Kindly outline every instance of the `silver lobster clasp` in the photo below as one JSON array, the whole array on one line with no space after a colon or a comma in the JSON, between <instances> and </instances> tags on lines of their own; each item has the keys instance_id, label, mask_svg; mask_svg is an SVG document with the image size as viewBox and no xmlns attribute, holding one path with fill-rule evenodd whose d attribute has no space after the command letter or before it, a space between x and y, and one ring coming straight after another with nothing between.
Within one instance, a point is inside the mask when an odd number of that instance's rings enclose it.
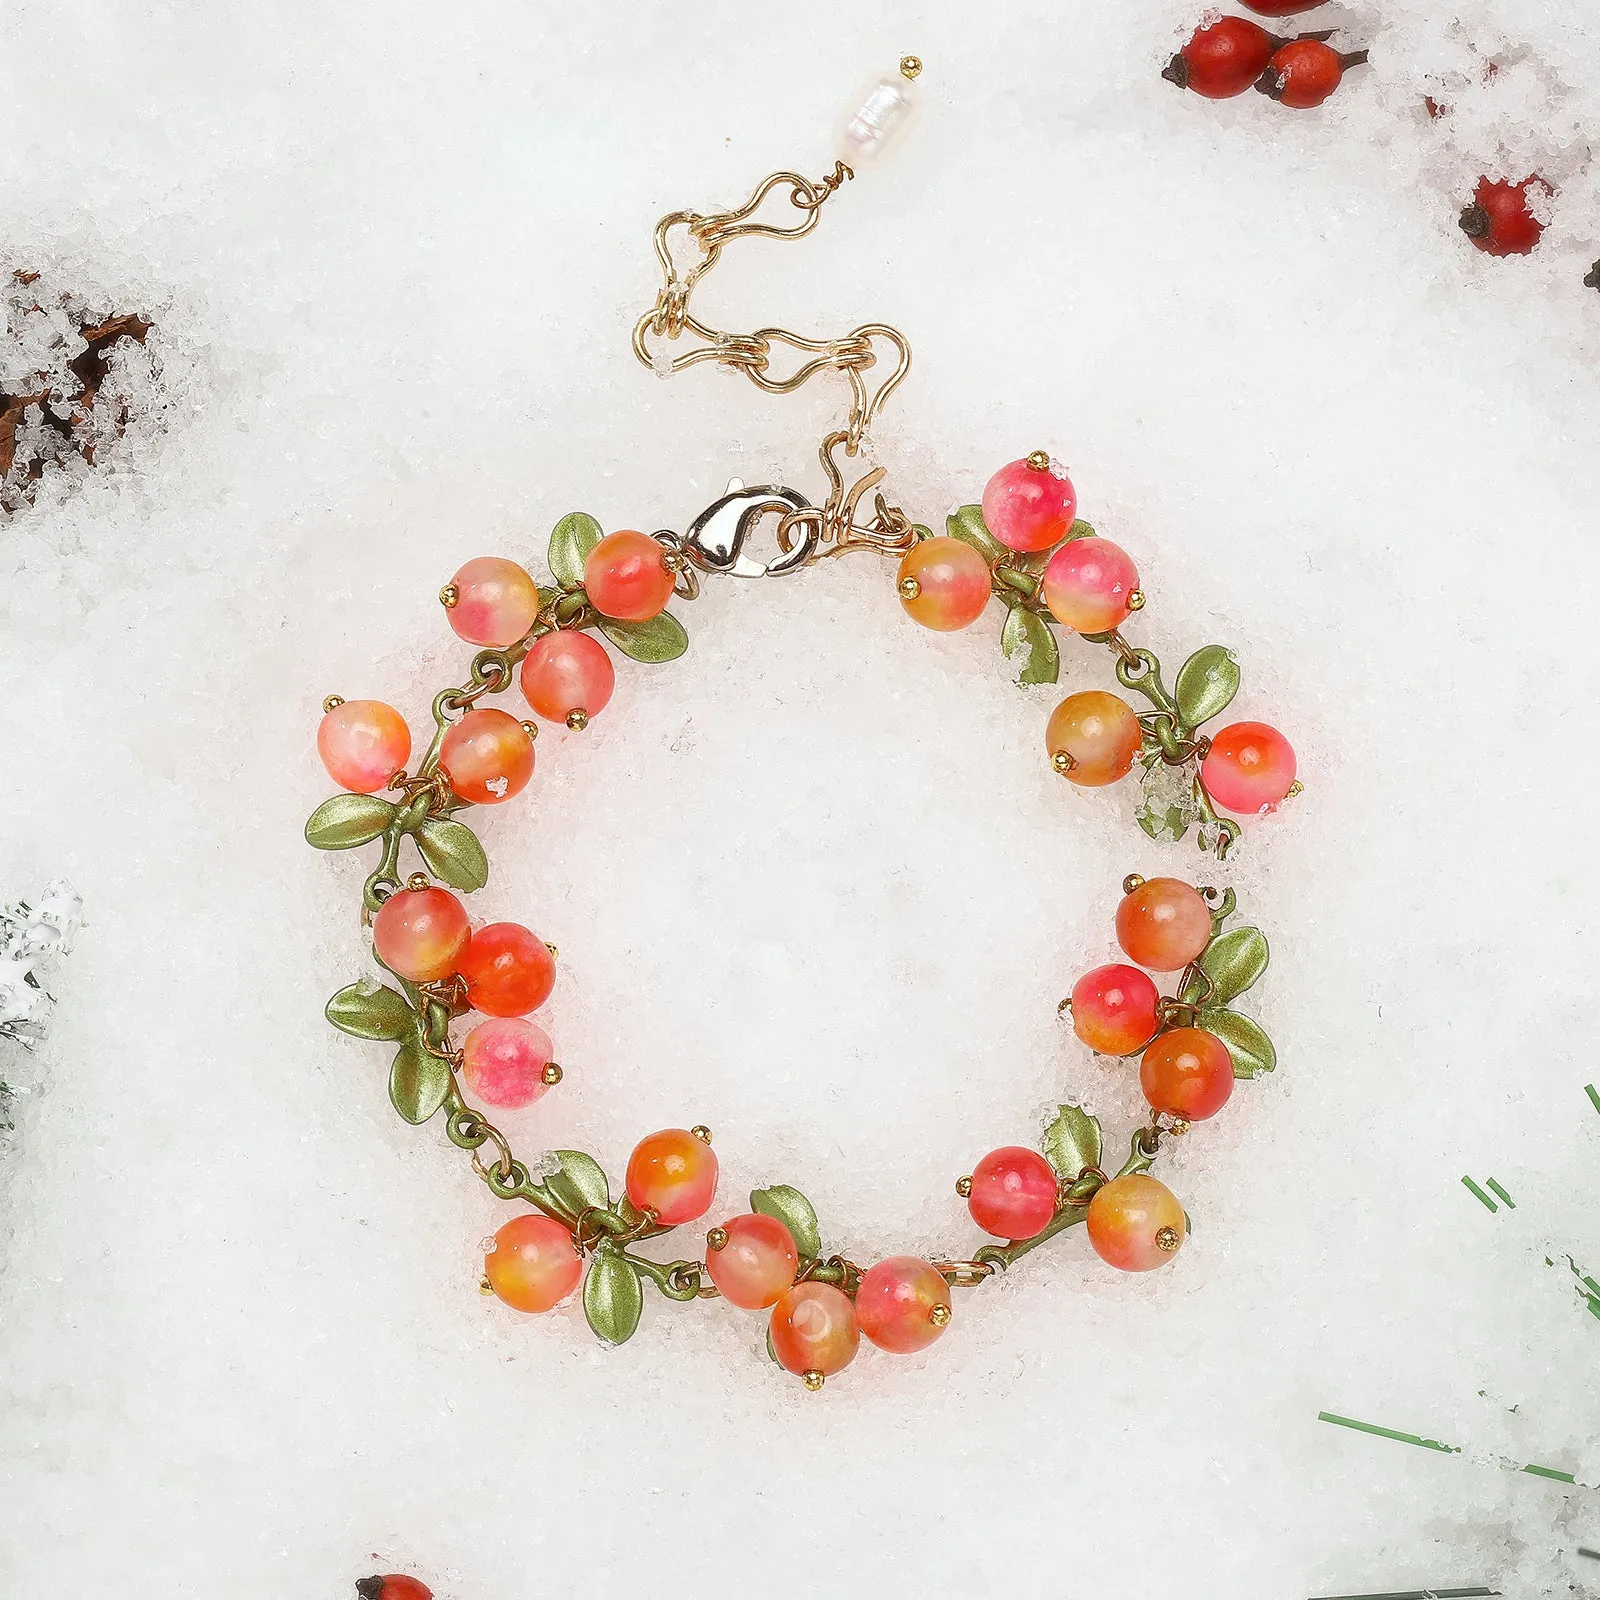
<instances>
[{"instance_id":1,"label":"silver lobster clasp","mask_svg":"<svg viewBox=\"0 0 1600 1600\"><path fill-rule=\"evenodd\" d=\"M791 524L779 534L779 555L766 563L745 554L745 548L763 517L774 513L782 520L797 512L815 510L800 492L781 486L745 486L739 478L730 479L726 492L697 516L680 542L680 550L697 566L707 573L725 573L740 577L779 576L799 569L816 559L822 539L821 513Z\"/></svg>"}]
</instances>

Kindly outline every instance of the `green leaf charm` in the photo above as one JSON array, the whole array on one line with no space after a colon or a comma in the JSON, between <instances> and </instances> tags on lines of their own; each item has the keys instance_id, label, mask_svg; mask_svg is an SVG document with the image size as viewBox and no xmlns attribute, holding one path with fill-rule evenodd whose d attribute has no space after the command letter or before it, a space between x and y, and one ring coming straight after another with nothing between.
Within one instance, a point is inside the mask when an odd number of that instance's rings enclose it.
<instances>
[{"instance_id":1,"label":"green leaf charm","mask_svg":"<svg viewBox=\"0 0 1600 1600\"><path fill-rule=\"evenodd\" d=\"M776 1185L750 1193L751 1211L776 1218L787 1226L802 1257L815 1258L821 1253L819 1226L814 1208L802 1193L787 1185Z\"/></svg>"},{"instance_id":2,"label":"green leaf charm","mask_svg":"<svg viewBox=\"0 0 1600 1600\"><path fill-rule=\"evenodd\" d=\"M1027 662L1019 674L1019 682L1023 684L1055 683L1058 679L1060 662L1059 648L1052 629L1038 614L1017 606L1008 612L1001 635L1002 650L1009 659L1026 643L1029 652Z\"/></svg>"},{"instance_id":3,"label":"green leaf charm","mask_svg":"<svg viewBox=\"0 0 1600 1600\"><path fill-rule=\"evenodd\" d=\"M1211 981L1213 991L1204 997L1208 1005L1225 1005L1250 988L1261 976L1269 963L1269 947L1260 929L1250 926L1240 926L1214 937L1200 957L1199 966Z\"/></svg>"},{"instance_id":4,"label":"green leaf charm","mask_svg":"<svg viewBox=\"0 0 1600 1600\"><path fill-rule=\"evenodd\" d=\"M991 566L1009 553L1006 547L993 537L987 528L979 505L966 505L947 515L946 530L948 535L970 545L977 550Z\"/></svg>"},{"instance_id":5,"label":"green leaf charm","mask_svg":"<svg viewBox=\"0 0 1600 1600\"><path fill-rule=\"evenodd\" d=\"M683 626L671 613L663 612L655 617L641 622L623 621L599 617L596 626L617 649L634 660L647 663L661 663L681 657L688 647L688 636Z\"/></svg>"},{"instance_id":6,"label":"green leaf charm","mask_svg":"<svg viewBox=\"0 0 1600 1600\"><path fill-rule=\"evenodd\" d=\"M415 837L419 852L431 872L451 887L468 893L483 888L488 878L488 863L485 851L473 831L462 823L440 818L428 818L419 825Z\"/></svg>"},{"instance_id":7,"label":"green leaf charm","mask_svg":"<svg viewBox=\"0 0 1600 1600\"><path fill-rule=\"evenodd\" d=\"M559 1169L543 1179L544 1187L556 1201L569 1211L573 1220L587 1207L608 1207L610 1199L608 1183L604 1172L592 1157L583 1152L560 1150L553 1152Z\"/></svg>"},{"instance_id":8,"label":"green leaf charm","mask_svg":"<svg viewBox=\"0 0 1600 1600\"><path fill-rule=\"evenodd\" d=\"M414 1032L395 1056L391 1070L389 1092L392 1103L403 1118L414 1125L426 1122L441 1106L451 1087L449 1063L425 1049L418 1034Z\"/></svg>"},{"instance_id":9,"label":"green leaf charm","mask_svg":"<svg viewBox=\"0 0 1600 1600\"><path fill-rule=\"evenodd\" d=\"M342 850L362 845L380 837L389 827L398 812L394 805L375 796L344 793L331 798L314 810L305 827L305 837L312 846L324 850Z\"/></svg>"},{"instance_id":10,"label":"green leaf charm","mask_svg":"<svg viewBox=\"0 0 1600 1600\"><path fill-rule=\"evenodd\" d=\"M597 520L585 513L574 512L562 517L555 526L550 539L547 559L552 575L563 589L574 590L582 587L587 557L603 537L603 530Z\"/></svg>"},{"instance_id":11,"label":"green leaf charm","mask_svg":"<svg viewBox=\"0 0 1600 1600\"><path fill-rule=\"evenodd\" d=\"M634 1268L620 1255L602 1245L594 1255L585 1280L582 1295L583 1308L590 1327L601 1340L613 1346L626 1342L634 1333L640 1320L643 1302L642 1287Z\"/></svg>"},{"instance_id":12,"label":"green leaf charm","mask_svg":"<svg viewBox=\"0 0 1600 1600\"><path fill-rule=\"evenodd\" d=\"M325 1009L327 1020L340 1030L357 1037L393 1041L403 1039L416 1026L417 1016L402 995L388 987L364 981L347 986L331 998Z\"/></svg>"},{"instance_id":13,"label":"green leaf charm","mask_svg":"<svg viewBox=\"0 0 1600 1600\"><path fill-rule=\"evenodd\" d=\"M1236 694L1240 684L1240 670L1230 651L1219 645L1208 645L1192 654L1180 669L1175 682L1175 700L1184 725L1191 731L1226 708Z\"/></svg>"},{"instance_id":14,"label":"green leaf charm","mask_svg":"<svg viewBox=\"0 0 1600 1600\"><path fill-rule=\"evenodd\" d=\"M1099 1166L1103 1147L1102 1131L1096 1118L1075 1105L1061 1105L1056 1116L1045 1129L1042 1144L1043 1153L1058 1176L1069 1181L1077 1178L1084 1169Z\"/></svg>"},{"instance_id":15,"label":"green leaf charm","mask_svg":"<svg viewBox=\"0 0 1600 1600\"><path fill-rule=\"evenodd\" d=\"M1243 1014L1224 1007L1203 1007L1197 1014L1197 1025L1222 1040L1228 1049L1233 1061L1235 1077L1249 1079L1273 1070L1276 1064L1275 1050L1269 1038L1256 1022Z\"/></svg>"}]
</instances>

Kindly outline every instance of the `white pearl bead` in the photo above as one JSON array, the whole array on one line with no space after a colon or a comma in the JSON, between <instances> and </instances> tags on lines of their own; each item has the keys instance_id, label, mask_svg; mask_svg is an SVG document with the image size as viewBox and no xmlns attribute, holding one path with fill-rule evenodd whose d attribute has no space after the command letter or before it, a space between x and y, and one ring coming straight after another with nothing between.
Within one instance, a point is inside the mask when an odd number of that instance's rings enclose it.
<instances>
[{"instance_id":1,"label":"white pearl bead","mask_svg":"<svg viewBox=\"0 0 1600 1600\"><path fill-rule=\"evenodd\" d=\"M898 142L916 109L917 97L913 83L900 74L884 74L866 88L856 108L841 121L836 131L835 152L848 166L858 169L880 161L892 145Z\"/></svg>"}]
</instances>

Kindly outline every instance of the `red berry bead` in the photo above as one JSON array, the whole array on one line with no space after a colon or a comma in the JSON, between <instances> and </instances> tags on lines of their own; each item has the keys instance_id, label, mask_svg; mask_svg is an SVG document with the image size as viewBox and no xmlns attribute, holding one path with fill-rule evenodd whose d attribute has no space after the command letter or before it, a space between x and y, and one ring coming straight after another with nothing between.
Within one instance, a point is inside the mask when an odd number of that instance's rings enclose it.
<instances>
[{"instance_id":1,"label":"red berry bead","mask_svg":"<svg viewBox=\"0 0 1600 1600\"><path fill-rule=\"evenodd\" d=\"M1547 198L1551 191L1541 178L1532 176L1517 184L1480 178L1471 204L1460 214L1459 225L1477 249L1493 256L1526 255L1539 243L1545 225L1530 210L1529 200Z\"/></svg>"},{"instance_id":2,"label":"red berry bead","mask_svg":"<svg viewBox=\"0 0 1600 1600\"><path fill-rule=\"evenodd\" d=\"M674 576L665 564L665 550L658 541L639 531L622 530L603 537L587 558L583 583L590 602L602 615L619 620L643 621L661 614L673 594Z\"/></svg>"},{"instance_id":3,"label":"red berry bead","mask_svg":"<svg viewBox=\"0 0 1600 1600\"><path fill-rule=\"evenodd\" d=\"M496 804L512 798L526 786L534 771L535 759L533 743L526 728L513 716L499 709L485 708L468 711L445 735L440 748L439 765L449 779L451 787L459 798L480 805Z\"/></svg>"},{"instance_id":4,"label":"red berry bead","mask_svg":"<svg viewBox=\"0 0 1600 1600\"><path fill-rule=\"evenodd\" d=\"M983 613L992 593L990 566L973 546L947 535L917 542L903 558L897 574L898 592L904 609L915 622L936 631L954 631L967 627Z\"/></svg>"},{"instance_id":5,"label":"red berry bead","mask_svg":"<svg viewBox=\"0 0 1600 1600\"><path fill-rule=\"evenodd\" d=\"M513 1309L533 1313L549 1311L574 1290L583 1271L583 1261L567 1226L543 1213L532 1212L514 1218L496 1232L492 1249L485 1255L485 1275L494 1294Z\"/></svg>"},{"instance_id":6,"label":"red berry bead","mask_svg":"<svg viewBox=\"0 0 1600 1600\"><path fill-rule=\"evenodd\" d=\"M432 1600L432 1591L418 1580L406 1575L370 1576L357 1582L356 1591L361 1600Z\"/></svg>"},{"instance_id":7,"label":"red berry bead","mask_svg":"<svg viewBox=\"0 0 1600 1600\"><path fill-rule=\"evenodd\" d=\"M991 477L982 496L983 521L994 538L1014 551L1027 552L1048 549L1067 536L1076 515L1077 499L1071 480L1054 466L1042 451L1004 466Z\"/></svg>"},{"instance_id":8,"label":"red berry bead","mask_svg":"<svg viewBox=\"0 0 1600 1600\"><path fill-rule=\"evenodd\" d=\"M615 669L605 648L588 633L564 629L540 637L525 657L520 672L521 689L532 710L541 717L581 729L610 702L615 684Z\"/></svg>"},{"instance_id":9,"label":"red berry bead","mask_svg":"<svg viewBox=\"0 0 1600 1600\"><path fill-rule=\"evenodd\" d=\"M1053 764L1072 782L1081 786L1105 786L1127 776L1141 747L1142 731L1134 709L1118 696L1107 691L1091 690L1068 695L1057 707L1047 723L1046 740Z\"/></svg>"},{"instance_id":10,"label":"red berry bead","mask_svg":"<svg viewBox=\"0 0 1600 1600\"><path fill-rule=\"evenodd\" d=\"M916 1353L937 1340L949 1324L952 1307L948 1283L932 1264L915 1257L900 1256L877 1263L862 1276L854 1305L862 1333L877 1347L895 1353Z\"/></svg>"},{"instance_id":11,"label":"red berry bead","mask_svg":"<svg viewBox=\"0 0 1600 1600\"><path fill-rule=\"evenodd\" d=\"M1201 782L1214 803L1237 815L1246 816L1270 813L1287 796L1295 781L1296 763L1293 749L1283 735L1265 723L1247 722L1230 725L1217 733L1201 766Z\"/></svg>"},{"instance_id":12,"label":"red berry bead","mask_svg":"<svg viewBox=\"0 0 1600 1600\"><path fill-rule=\"evenodd\" d=\"M1202 1121L1216 1114L1228 1100L1235 1082L1231 1055L1220 1039L1202 1029L1175 1028L1158 1036L1147 1048L1141 1061L1140 1084L1152 1109L1191 1121Z\"/></svg>"},{"instance_id":13,"label":"red berry bead","mask_svg":"<svg viewBox=\"0 0 1600 1600\"><path fill-rule=\"evenodd\" d=\"M830 1284L808 1280L789 1289L773 1308L769 1328L772 1347L780 1365L788 1371L805 1376L808 1387L820 1387L821 1380L840 1371L853 1360L859 1347L860 1331L855 1306L841 1290Z\"/></svg>"},{"instance_id":14,"label":"red berry bead","mask_svg":"<svg viewBox=\"0 0 1600 1600\"><path fill-rule=\"evenodd\" d=\"M1294 109L1310 109L1322 104L1340 85L1344 73L1349 67L1366 62L1367 53L1363 51L1343 55L1321 40L1303 38L1288 42L1276 50L1255 86L1262 92L1282 104Z\"/></svg>"},{"instance_id":15,"label":"red berry bead","mask_svg":"<svg viewBox=\"0 0 1600 1600\"><path fill-rule=\"evenodd\" d=\"M1162 1183L1146 1174L1131 1174L1111 1180L1096 1192L1088 1209L1085 1225L1092 1248L1105 1262L1124 1271L1146 1271L1163 1265L1172 1259L1187 1238L1187 1218L1177 1198Z\"/></svg>"},{"instance_id":16,"label":"red berry bead","mask_svg":"<svg viewBox=\"0 0 1600 1600\"><path fill-rule=\"evenodd\" d=\"M464 906L450 891L432 885L396 891L385 900L373 921L374 950L385 965L400 976L416 983L435 982L453 974L470 937L470 926Z\"/></svg>"},{"instance_id":17,"label":"red berry bead","mask_svg":"<svg viewBox=\"0 0 1600 1600\"><path fill-rule=\"evenodd\" d=\"M520 1017L540 1007L550 995L555 981L555 959L548 946L525 927L509 922L488 924L473 932L456 968L467 983L467 999L474 1009L494 1017Z\"/></svg>"},{"instance_id":18,"label":"red berry bead","mask_svg":"<svg viewBox=\"0 0 1600 1600\"><path fill-rule=\"evenodd\" d=\"M1050 611L1062 624L1082 634L1106 633L1118 627L1138 605L1138 574L1132 559L1114 542L1097 537L1084 537L1067 543L1053 555L1042 577L1042 595Z\"/></svg>"},{"instance_id":19,"label":"red berry bead","mask_svg":"<svg viewBox=\"0 0 1600 1600\"><path fill-rule=\"evenodd\" d=\"M401 713L387 704L369 699L334 704L324 715L317 731L318 753L328 773L344 790L369 795L387 786L396 773L404 768L411 750L411 736Z\"/></svg>"},{"instance_id":20,"label":"red berry bead","mask_svg":"<svg viewBox=\"0 0 1600 1600\"><path fill-rule=\"evenodd\" d=\"M720 1165L708 1142L689 1130L669 1129L652 1134L640 1142L628 1160L625 1182L627 1197L638 1210L654 1210L660 1222L670 1226L692 1221L707 1213L715 1194Z\"/></svg>"},{"instance_id":21,"label":"red berry bead","mask_svg":"<svg viewBox=\"0 0 1600 1600\"><path fill-rule=\"evenodd\" d=\"M1121 964L1107 964L1085 974L1073 988L1070 1002L1074 1031L1085 1044L1099 1053L1115 1056L1128 1055L1144 1046L1156 1031L1158 1019L1159 991L1148 975L1137 968Z\"/></svg>"},{"instance_id":22,"label":"red berry bead","mask_svg":"<svg viewBox=\"0 0 1600 1600\"><path fill-rule=\"evenodd\" d=\"M1162 75L1166 80L1208 98L1219 99L1241 95L1254 84L1267 65L1280 41L1260 26L1242 18L1224 16L1199 27L1181 51L1172 57Z\"/></svg>"},{"instance_id":23,"label":"red berry bead","mask_svg":"<svg viewBox=\"0 0 1600 1600\"><path fill-rule=\"evenodd\" d=\"M774 1305L793 1285L799 1266L799 1255L791 1233L782 1220L763 1214L750 1213L735 1217L709 1233L704 1265L712 1282L727 1302L744 1310L762 1310Z\"/></svg>"},{"instance_id":24,"label":"red berry bead","mask_svg":"<svg viewBox=\"0 0 1600 1600\"><path fill-rule=\"evenodd\" d=\"M1151 971L1175 972L1197 959L1212 938L1211 914L1198 890L1175 878L1156 878L1141 883L1124 896L1116 912L1116 934L1121 947L1130 960Z\"/></svg>"},{"instance_id":25,"label":"red berry bead","mask_svg":"<svg viewBox=\"0 0 1600 1600\"><path fill-rule=\"evenodd\" d=\"M552 1086L544 1074L554 1058L550 1036L538 1025L519 1017L486 1019L468 1033L462 1045L462 1073L477 1096L493 1106L521 1110L538 1099Z\"/></svg>"},{"instance_id":26,"label":"red berry bead","mask_svg":"<svg viewBox=\"0 0 1600 1600\"><path fill-rule=\"evenodd\" d=\"M988 1153L971 1173L968 1206L974 1221L982 1230L1003 1239L1029 1239L1044 1229L1055 1214L1058 1182L1054 1171L1042 1155L1024 1147L1004 1147Z\"/></svg>"},{"instance_id":27,"label":"red berry bead","mask_svg":"<svg viewBox=\"0 0 1600 1600\"><path fill-rule=\"evenodd\" d=\"M441 594L451 626L458 636L472 644L501 648L518 643L531 628L540 609L537 587L530 575L517 563L501 558L476 558L462 567Z\"/></svg>"}]
</instances>

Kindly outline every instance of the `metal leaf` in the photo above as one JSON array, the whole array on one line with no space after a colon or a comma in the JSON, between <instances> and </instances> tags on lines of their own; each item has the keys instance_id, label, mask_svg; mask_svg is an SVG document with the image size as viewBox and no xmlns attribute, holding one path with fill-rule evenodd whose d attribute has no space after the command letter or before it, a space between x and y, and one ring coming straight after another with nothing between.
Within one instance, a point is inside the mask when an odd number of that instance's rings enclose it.
<instances>
[{"instance_id":1,"label":"metal leaf","mask_svg":"<svg viewBox=\"0 0 1600 1600\"><path fill-rule=\"evenodd\" d=\"M821 1254L820 1232L815 1210L803 1194L788 1185L774 1185L767 1188L753 1191L750 1196L751 1209L755 1212L776 1218L788 1228L801 1257L814 1258Z\"/></svg>"},{"instance_id":2,"label":"metal leaf","mask_svg":"<svg viewBox=\"0 0 1600 1600\"><path fill-rule=\"evenodd\" d=\"M398 809L392 804L375 796L344 793L331 798L314 810L305 827L305 837L312 846L324 850L337 850L355 847L376 839L388 829Z\"/></svg>"},{"instance_id":3,"label":"metal leaf","mask_svg":"<svg viewBox=\"0 0 1600 1600\"><path fill-rule=\"evenodd\" d=\"M1186 727L1191 730L1218 714L1231 703L1240 685L1240 670L1231 652L1219 645L1208 645L1192 654L1179 670L1175 684L1175 698L1179 713Z\"/></svg>"},{"instance_id":4,"label":"metal leaf","mask_svg":"<svg viewBox=\"0 0 1600 1600\"><path fill-rule=\"evenodd\" d=\"M669 613L664 612L646 621L624 621L601 617L597 621L598 628L619 651L635 660L648 663L660 663L672 660L684 654L688 645L687 634L682 624Z\"/></svg>"},{"instance_id":5,"label":"metal leaf","mask_svg":"<svg viewBox=\"0 0 1600 1600\"><path fill-rule=\"evenodd\" d=\"M426 1122L441 1106L451 1087L449 1063L425 1049L418 1035L414 1032L395 1056L391 1069L389 1092L392 1103L403 1118L414 1125Z\"/></svg>"},{"instance_id":6,"label":"metal leaf","mask_svg":"<svg viewBox=\"0 0 1600 1600\"><path fill-rule=\"evenodd\" d=\"M610 1200L608 1183L604 1172L592 1157L583 1152L560 1150L553 1152L559 1169L543 1179L544 1186L554 1199L569 1210L573 1219L588 1206L607 1207Z\"/></svg>"},{"instance_id":7,"label":"metal leaf","mask_svg":"<svg viewBox=\"0 0 1600 1600\"><path fill-rule=\"evenodd\" d=\"M329 1000L325 1009L327 1020L340 1030L357 1037L379 1040L401 1040L416 1026L417 1016L403 996L393 989L364 980L341 990Z\"/></svg>"},{"instance_id":8,"label":"metal leaf","mask_svg":"<svg viewBox=\"0 0 1600 1600\"><path fill-rule=\"evenodd\" d=\"M1023 684L1055 683L1058 679L1060 663L1059 648L1052 629L1038 614L1019 606L1009 611L1002 630L1001 643L1004 654L1009 658L1026 643L1029 652L1027 662L1019 674L1019 682Z\"/></svg>"},{"instance_id":9,"label":"metal leaf","mask_svg":"<svg viewBox=\"0 0 1600 1600\"><path fill-rule=\"evenodd\" d=\"M558 584L565 589L577 589L583 585L585 564L588 556L603 537L603 531L597 520L585 513L574 512L562 517L553 529L548 548L548 565Z\"/></svg>"},{"instance_id":10,"label":"metal leaf","mask_svg":"<svg viewBox=\"0 0 1600 1600\"><path fill-rule=\"evenodd\" d=\"M416 844L425 863L433 874L451 887L467 892L483 889L488 877L488 860L482 845L472 830L462 823L440 818L429 818L420 824L415 835Z\"/></svg>"},{"instance_id":11,"label":"metal leaf","mask_svg":"<svg viewBox=\"0 0 1600 1600\"><path fill-rule=\"evenodd\" d=\"M1061 1105L1056 1116L1045 1129L1041 1149L1058 1176L1068 1180L1075 1180L1085 1168L1099 1167L1103 1146L1102 1131L1096 1118L1076 1105Z\"/></svg>"},{"instance_id":12,"label":"metal leaf","mask_svg":"<svg viewBox=\"0 0 1600 1600\"><path fill-rule=\"evenodd\" d=\"M991 565L1008 554L1007 548L994 538L986 527L980 505L965 505L947 516L946 531L949 536L961 540L976 549Z\"/></svg>"},{"instance_id":13,"label":"metal leaf","mask_svg":"<svg viewBox=\"0 0 1600 1600\"><path fill-rule=\"evenodd\" d=\"M586 1318L591 1328L601 1340L614 1346L626 1342L636 1330L642 1313L643 1297L639 1277L631 1265L620 1255L602 1246L594 1255L584 1283L582 1301Z\"/></svg>"},{"instance_id":14,"label":"metal leaf","mask_svg":"<svg viewBox=\"0 0 1600 1600\"><path fill-rule=\"evenodd\" d=\"M1212 982L1212 991L1206 998L1208 1004L1225 1005L1247 990L1261 977L1270 960L1268 943L1259 929L1251 926L1240 926L1214 937L1203 952L1199 965Z\"/></svg>"},{"instance_id":15,"label":"metal leaf","mask_svg":"<svg viewBox=\"0 0 1600 1600\"><path fill-rule=\"evenodd\" d=\"M1222 1040L1227 1047L1232 1058L1236 1078L1250 1079L1273 1070L1276 1064L1275 1050L1268 1036L1251 1018L1225 1007L1204 1007L1197 1013L1197 1025Z\"/></svg>"}]
</instances>

